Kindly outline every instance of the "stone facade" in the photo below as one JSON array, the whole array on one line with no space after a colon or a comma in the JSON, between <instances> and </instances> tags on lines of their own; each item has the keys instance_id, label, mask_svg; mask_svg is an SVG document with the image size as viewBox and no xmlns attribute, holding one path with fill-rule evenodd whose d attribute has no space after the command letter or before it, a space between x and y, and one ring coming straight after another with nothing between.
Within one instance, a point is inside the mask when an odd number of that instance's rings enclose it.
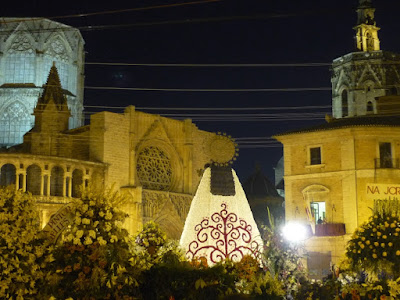
<instances>
[{"instance_id":1,"label":"stone facade","mask_svg":"<svg viewBox=\"0 0 400 300\"><path fill-rule=\"evenodd\" d=\"M38 100L34 110L35 124L31 131L25 134L23 143L3 150L0 154L0 185L15 184L17 189L30 192L36 197L41 211L41 222L43 227L48 221L50 216L74 197L79 197L81 185L84 189L90 184L101 189L113 186L117 190L125 194L125 202L119 204L121 209L130 215L125 225L132 234L141 229L143 222L153 220L160 224L170 237L178 239L180 235L203 169L206 164L218 160L216 156L216 144L219 150L217 156L227 156L235 154L235 146L231 140L212 133L200 130L189 120L180 121L137 111L134 106L127 107L124 113L103 112L92 115L88 125L68 130L68 122L71 112L67 104L67 98L63 91L55 63L43 88L43 94Z\"/></svg>"},{"instance_id":2,"label":"stone facade","mask_svg":"<svg viewBox=\"0 0 400 300\"><path fill-rule=\"evenodd\" d=\"M381 51L377 33L371 0L360 0L358 11L358 23L356 27L357 52L351 53L333 61L332 88L332 107L333 117L327 118L327 123L309 128L281 134L274 137L284 145L285 218L287 222L300 222L313 228L313 236L305 242L305 248L308 254L308 264L310 275L318 279L330 273L331 265L339 262L343 257L347 243L356 228L368 220L375 200L396 198L400 180L400 118L398 112L400 100L398 93L400 85L400 55ZM372 39L366 40L368 30Z\"/></svg>"},{"instance_id":3,"label":"stone facade","mask_svg":"<svg viewBox=\"0 0 400 300\"><path fill-rule=\"evenodd\" d=\"M60 78L71 114L69 121L69 128L75 128L83 125L83 95L84 73L84 42L79 30L63 24L42 18L2 18L0 29L0 146L10 146L22 143L23 135L33 127L34 119L32 115L38 98L42 92L42 86L45 82L51 66L55 62L59 72Z\"/></svg>"},{"instance_id":4,"label":"stone facade","mask_svg":"<svg viewBox=\"0 0 400 300\"><path fill-rule=\"evenodd\" d=\"M380 50L380 42L378 36L378 29L374 17L374 10L370 0L361 1L357 11L358 15L357 24L354 28L356 31L356 48L357 52L349 53L334 60L332 66L332 113L334 118L339 118L359 116L369 114L378 114L377 107L376 98L381 96L396 95L400 94L400 55L390 52Z\"/></svg>"}]
</instances>

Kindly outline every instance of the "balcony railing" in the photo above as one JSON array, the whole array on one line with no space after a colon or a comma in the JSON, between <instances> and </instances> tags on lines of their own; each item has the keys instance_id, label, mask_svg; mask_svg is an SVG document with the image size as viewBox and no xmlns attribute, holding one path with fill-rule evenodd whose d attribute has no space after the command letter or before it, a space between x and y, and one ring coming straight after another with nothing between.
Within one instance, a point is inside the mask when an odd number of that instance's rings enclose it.
<instances>
[{"instance_id":1,"label":"balcony railing","mask_svg":"<svg viewBox=\"0 0 400 300\"><path fill-rule=\"evenodd\" d=\"M339 236L344 235L346 234L345 225L346 224L340 223L327 223L323 224L316 224L315 227L315 236Z\"/></svg>"},{"instance_id":2,"label":"balcony railing","mask_svg":"<svg viewBox=\"0 0 400 300\"><path fill-rule=\"evenodd\" d=\"M375 158L375 169L382 168L392 168L399 169L400 167L398 158Z\"/></svg>"}]
</instances>

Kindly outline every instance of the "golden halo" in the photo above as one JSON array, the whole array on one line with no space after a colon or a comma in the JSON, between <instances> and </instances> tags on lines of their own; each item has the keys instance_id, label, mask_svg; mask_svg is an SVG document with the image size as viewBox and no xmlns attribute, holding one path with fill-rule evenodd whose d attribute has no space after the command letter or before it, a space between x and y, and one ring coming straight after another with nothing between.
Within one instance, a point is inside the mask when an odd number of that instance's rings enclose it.
<instances>
[{"instance_id":1,"label":"golden halo","mask_svg":"<svg viewBox=\"0 0 400 300\"><path fill-rule=\"evenodd\" d=\"M233 163L236 158L238 154L237 144L235 143L234 139L229 136L225 134L217 133L209 142L209 151L211 158L211 162L217 165L226 166Z\"/></svg>"}]
</instances>

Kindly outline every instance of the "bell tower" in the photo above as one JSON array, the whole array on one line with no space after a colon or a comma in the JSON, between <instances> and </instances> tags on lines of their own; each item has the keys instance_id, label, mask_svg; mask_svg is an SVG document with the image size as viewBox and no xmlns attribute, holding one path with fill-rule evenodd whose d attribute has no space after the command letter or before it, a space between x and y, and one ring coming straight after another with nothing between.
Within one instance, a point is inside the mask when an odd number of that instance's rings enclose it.
<instances>
[{"instance_id":1,"label":"bell tower","mask_svg":"<svg viewBox=\"0 0 400 300\"><path fill-rule=\"evenodd\" d=\"M358 51L380 51L380 42L378 36L378 31L381 29L376 26L376 24L374 16L375 10L372 5L371 0L360 0L360 2L357 11L358 16L357 19L357 25L353 28L356 32L356 47Z\"/></svg>"},{"instance_id":2,"label":"bell tower","mask_svg":"<svg viewBox=\"0 0 400 300\"><path fill-rule=\"evenodd\" d=\"M359 0L359 4L357 10L357 24L353 28L356 32L355 38L356 46L355 51L344 55L334 60L332 64L332 74L331 78L332 86L332 114L334 118L340 118L353 117L374 114L378 114L377 98L390 95L400 95L400 56L399 54L381 50L378 36L378 32L380 28L376 26L375 15L375 9L372 4L372 0Z\"/></svg>"}]
</instances>

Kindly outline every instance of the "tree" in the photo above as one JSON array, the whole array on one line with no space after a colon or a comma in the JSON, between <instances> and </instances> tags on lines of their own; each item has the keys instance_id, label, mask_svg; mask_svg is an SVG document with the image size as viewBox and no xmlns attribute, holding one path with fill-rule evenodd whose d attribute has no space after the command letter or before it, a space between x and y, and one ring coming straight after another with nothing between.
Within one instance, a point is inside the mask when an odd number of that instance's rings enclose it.
<instances>
[{"instance_id":1,"label":"tree","mask_svg":"<svg viewBox=\"0 0 400 300\"><path fill-rule=\"evenodd\" d=\"M45 274L43 270L47 262L51 261L52 257L48 254L49 249L43 238L40 238L40 233L39 214L35 207L35 202L31 195L15 190L15 186L10 186L6 188L0 188L0 299L37 299L38 289L43 281Z\"/></svg>"}]
</instances>

